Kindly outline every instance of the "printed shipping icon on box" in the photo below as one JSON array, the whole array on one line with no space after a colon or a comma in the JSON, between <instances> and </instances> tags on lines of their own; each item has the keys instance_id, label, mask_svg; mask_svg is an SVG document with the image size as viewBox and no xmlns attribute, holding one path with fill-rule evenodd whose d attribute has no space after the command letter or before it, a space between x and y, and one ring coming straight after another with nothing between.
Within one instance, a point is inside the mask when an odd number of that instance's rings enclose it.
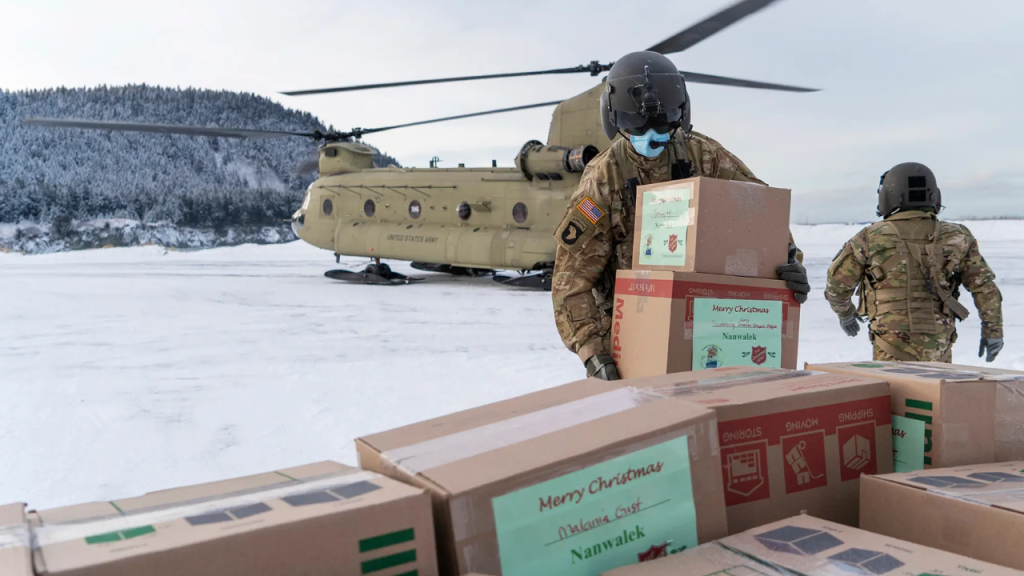
<instances>
[{"instance_id":1,"label":"printed shipping icon on box","mask_svg":"<svg viewBox=\"0 0 1024 576\"><path fill-rule=\"evenodd\" d=\"M1020 576L1018 571L962 556L804 515L801 515L763 526L659 560L606 572L604 576L789 576L795 574L810 576L932 576L962 574L973 574L979 576Z\"/></svg>"},{"instance_id":2,"label":"printed shipping icon on box","mask_svg":"<svg viewBox=\"0 0 1024 576\"><path fill-rule=\"evenodd\" d=\"M894 426L897 471L910 471L934 467L946 467L1024 459L1024 432L1019 425L1024 419L1024 372L937 363L885 362L806 364L807 369L881 379L890 383Z\"/></svg>"},{"instance_id":3,"label":"printed shipping icon on box","mask_svg":"<svg viewBox=\"0 0 1024 576\"><path fill-rule=\"evenodd\" d=\"M1024 534L1024 460L1004 463L986 464L866 477L862 482L861 505L861 526L867 530L989 562L1024 570L1024 548L1020 545Z\"/></svg>"},{"instance_id":4,"label":"printed shipping icon on box","mask_svg":"<svg viewBox=\"0 0 1024 576\"><path fill-rule=\"evenodd\" d=\"M717 417L724 489L731 534L803 512L850 525L857 524L860 475L892 472L892 452L888 384L880 380L830 374L774 369L734 367L623 380L621 384L714 409Z\"/></svg>"},{"instance_id":5,"label":"printed shipping icon on box","mask_svg":"<svg viewBox=\"0 0 1024 576\"><path fill-rule=\"evenodd\" d=\"M714 413L705 408L601 380L584 380L358 439L357 445L361 466L428 489L434 497L441 571L445 574L485 573L506 576L534 576L544 574L595 576L606 569L666 555L725 535L727 531Z\"/></svg>"},{"instance_id":6,"label":"printed shipping icon on box","mask_svg":"<svg viewBox=\"0 0 1024 576\"><path fill-rule=\"evenodd\" d=\"M783 281L658 271L618 270L616 277L615 298L612 315L611 351L622 377L631 378L695 370L733 366L796 367L798 349L800 307Z\"/></svg>"},{"instance_id":7,"label":"printed shipping icon on box","mask_svg":"<svg viewBox=\"0 0 1024 576\"><path fill-rule=\"evenodd\" d=\"M638 187L633 245L633 270L660 270L771 279L777 279L776 267L788 262L790 203L790 191L751 183L698 177Z\"/></svg>"},{"instance_id":8,"label":"printed shipping icon on box","mask_svg":"<svg viewBox=\"0 0 1024 576\"><path fill-rule=\"evenodd\" d=\"M622 384L713 409L717 417L722 470L730 534L807 511L818 517L853 526L857 525L859 482L861 474L883 474L893 470L888 384L883 380L791 370L736 367L621 380Z\"/></svg>"},{"instance_id":9,"label":"printed shipping icon on box","mask_svg":"<svg viewBox=\"0 0 1024 576\"><path fill-rule=\"evenodd\" d=\"M393 576L398 574L437 575L430 500L425 491L370 472L362 471L333 462L322 462L269 473L151 493L143 496L108 502L97 502L32 512L35 570L40 575L98 576L112 574L144 574L148 576L215 574L219 576L281 575L335 576L339 574Z\"/></svg>"}]
</instances>

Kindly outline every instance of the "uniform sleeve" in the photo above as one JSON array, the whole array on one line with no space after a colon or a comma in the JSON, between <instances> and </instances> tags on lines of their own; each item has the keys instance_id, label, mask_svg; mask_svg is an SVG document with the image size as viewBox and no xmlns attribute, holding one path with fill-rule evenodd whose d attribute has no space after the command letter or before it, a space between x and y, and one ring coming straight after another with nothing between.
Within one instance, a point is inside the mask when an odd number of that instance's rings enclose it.
<instances>
[{"instance_id":1,"label":"uniform sleeve","mask_svg":"<svg viewBox=\"0 0 1024 576\"><path fill-rule=\"evenodd\" d=\"M719 144L714 150L713 173L710 177L721 179L755 183L763 185L768 185L757 178L747 166L737 157ZM796 258L798 262L803 262L804 256L801 250L797 248ZM796 246L791 230L789 236L789 246Z\"/></svg>"},{"instance_id":2,"label":"uniform sleeve","mask_svg":"<svg viewBox=\"0 0 1024 576\"><path fill-rule=\"evenodd\" d=\"M968 248L960 264L961 281L966 289L971 292L982 322L982 338L1003 338L1003 326L1001 305L1002 301L1001 294L995 282L995 274L980 253L976 239L968 232Z\"/></svg>"},{"instance_id":3,"label":"uniform sleeve","mask_svg":"<svg viewBox=\"0 0 1024 576\"><path fill-rule=\"evenodd\" d=\"M825 297L836 314L845 317L853 306L852 299L857 288L863 278L868 256L868 246L866 234L863 230L844 245L830 266L827 275Z\"/></svg>"},{"instance_id":4,"label":"uniform sleeve","mask_svg":"<svg viewBox=\"0 0 1024 576\"><path fill-rule=\"evenodd\" d=\"M610 191L591 175L585 174L568 205L566 213L555 232L556 250L552 282L552 296L556 326L564 344L584 361L595 354L607 353L604 338L610 324L610 318L597 306L592 289L608 264L612 249L611 225L609 215ZM596 210L585 204L582 210L579 205L589 199L596 206Z\"/></svg>"}]
</instances>

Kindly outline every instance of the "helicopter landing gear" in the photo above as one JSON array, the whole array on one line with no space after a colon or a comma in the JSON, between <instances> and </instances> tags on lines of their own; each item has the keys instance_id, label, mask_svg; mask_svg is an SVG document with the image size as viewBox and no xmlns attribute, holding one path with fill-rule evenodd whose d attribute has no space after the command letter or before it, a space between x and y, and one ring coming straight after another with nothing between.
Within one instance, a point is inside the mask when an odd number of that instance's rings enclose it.
<instances>
[{"instance_id":1,"label":"helicopter landing gear","mask_svg":"<svg viewBox=\"0 0 1024 576\"><path fill-rule=\"evenodd\" d=\"M420 277L411 277L392 271L387 264L382 264L379 258L374 258L374 263L369 265L360 273L342 269L326 271L324 275L329 278L350 283L373 285L389 285L408 284L424 280Z\"/></svg>"},{"instance_id":2,"label":"helicopter landing gear","mask_svg":"<svg viewBox=\"0 0 1024 576\"><path fill-rule=\"evenodd\" d=\"M513 277L503 276L495 274L493 280L507 286L535 289L550 291L553 269L547 268L540 271L534 274L525 274L521 272L519 277Z\"/></svg>"},{"instance_id":3,"label":"helicopter landing gear","mask_svg":"<svg viewBox=\"0 0 1024 576\"><path fill-rule=\"evenodd\" d=\"M470 268L443 264L437 264L418 262L412 262L411 267L415 269L432 272L449 274L455 276L460 276L479 277L494 274L492 269Z\"/></svg>"}]
</instances>

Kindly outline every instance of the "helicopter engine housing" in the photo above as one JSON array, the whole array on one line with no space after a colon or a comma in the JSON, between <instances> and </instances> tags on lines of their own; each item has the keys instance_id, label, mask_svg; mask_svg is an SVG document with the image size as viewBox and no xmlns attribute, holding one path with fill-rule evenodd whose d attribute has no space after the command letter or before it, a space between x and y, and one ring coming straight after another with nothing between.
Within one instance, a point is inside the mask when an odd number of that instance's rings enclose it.
<instances>
[{"instance_id":1,"label":"helicopter engine housing","mask_svg":"<svg viewBox=\"0 0 1024 576\"><path fill-rule=\"evenodd\" d=\"M565 179L567 175L581 173L589 161L598 154L598 149L591 145L585 145L572 149L560 146L546 146L535 140L531 140L522 147L515 161L516 165L528 180L553 180L557 181Z\"/></svg>"},{"instance_id":2,"label":"helicopter engine housing","mask_svg":"<svg viewBox=\"0 0 1024 576\"><path fill-rule=\"evenodd\" d=\"M365 169L373 168L374 151L371 147L355 142L331 142L320 147L318 169L321 176L358 172Z\"/></svg>"}]
</instances>

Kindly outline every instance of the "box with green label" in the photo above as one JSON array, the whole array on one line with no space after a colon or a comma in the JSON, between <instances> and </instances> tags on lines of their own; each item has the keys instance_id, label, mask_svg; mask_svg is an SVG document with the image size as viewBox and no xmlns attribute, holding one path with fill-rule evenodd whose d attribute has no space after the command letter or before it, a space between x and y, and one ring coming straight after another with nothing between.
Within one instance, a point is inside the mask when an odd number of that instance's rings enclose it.
<instances>
[{"instance_id":1,"label":"box with green label","mask_svg":"<svg viewBox=\"0 0 1024 576\"><path fill-rule=\"evenodd\" d=\"M890 383L893 414L900 418L894 418L894 443L897 471L910 471L924 468L957 466L1024 459L1024 372L938 363L892 362L865 361L852 363L808 364L807 369L840 373L881 379Z\"/></svg>"},{"instance_id":2,"label":"box with green label","mask_svg":"<svg viewBox=\"0 0 1024 576\"><path fill-rule=\"evenodd\" d=\"M866 477L861 482L861 526L870 531L981 560L1024 570L1024 548L1020 545L1024 532L1024 461L1009 462L924 470Z\"/></svg>"},{"instance_id":3,"label":"box with green label","mask_svg":"<svg viewBox=\"0 0 1024 576\"><path fill-rule=\"evenodd\" d=\"M639 270L665 270L772 279L777 279L776 268L788 261L790 207L790 191L752 183L697 177L663 183L639 186L637 192L632 268Z\"/></svg>"},{"instance_id":4,"label":"box with green label","mask_svg":"<svg viewBox=\"0 0 1024 576\"><path fill-rule=\"evenodd\" d=\"M743 532L704 546L650 562L606 572L604 576L834 576L950 576L956 574L971 574L979 576L1019 576L1020 572L1001 566L921 545L830 522L807 515L800 515Z\"/></svg>"},{"instance_id":5,"label":"box with green label","mask_svg":"<svg viewBox=\"0 0 1024 576\"><path fill-rule=\"evenodd\" d=\"M695 370L736 366L796 368L799 338L800 305L783 281L666 271L618 270L616 276L609 347L621 375L627 378L649 376Z\"/></svg>"},{"instance_id":6,"label":"box with green label","mask_svg":"<svg viewBox=\"0 0 1024 576\"><path fill-rule=\"evenodd\" d=\"M33 571L31 556L31 538L25 514L25 503L13 503L6 505L0 506L0 576L33 576Z\"/></svg>"},{"instance_id":7,"label":"box with green label","mask_svg":"<svg viewBox=\"0 0 1024 576\"><path fill-rule=\"evenodd\" d=\"M29 514L34 543L34 562L37 575L96 576L113 574L249 576L254 574L326 576L371 574L375 576L438 575L430 498L424 490L403 484L378 474L327 461L313 464L229 480L154 492L138 497L35 511Z\"/></svg>"},{"instance_id":8,"label":"box with green label","mask_svg":"<svg viewBox=\"0 0 1024 576\"><path fill-rule=\"evenodd\" d=\"M358 439L357 446L361 466L430 490L434 498L441 573L454 575L475 572L502 576L548 575L595 576L608 569L695 546L728 534L714 413L705 408L601 380L584 380Z\"/></svg>"}]
</instances>

